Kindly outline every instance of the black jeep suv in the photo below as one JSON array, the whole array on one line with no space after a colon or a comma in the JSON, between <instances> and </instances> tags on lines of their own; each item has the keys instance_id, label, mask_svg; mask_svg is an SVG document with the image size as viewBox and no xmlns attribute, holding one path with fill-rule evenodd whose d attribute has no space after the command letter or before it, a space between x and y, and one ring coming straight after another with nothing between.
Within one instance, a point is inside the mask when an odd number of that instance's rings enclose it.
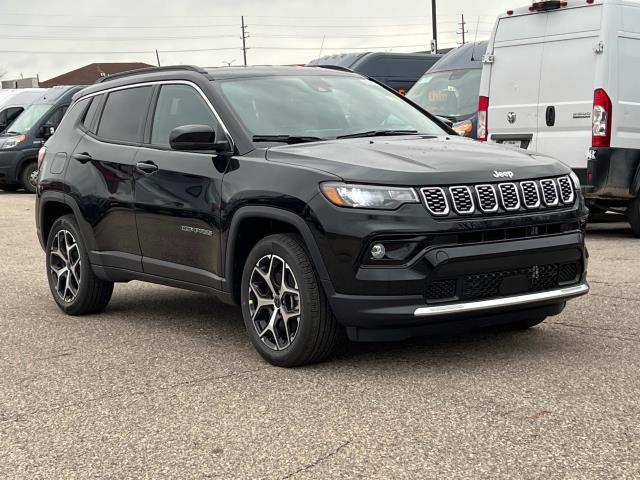
<instances>
[{"instance_id":1,"label":"black jeep suv","mask_svg":"<svg viewBox=\"0 0 640 480\"><path fill-rule=\"evenodd\" d=\"M445 329L489 327L527 328L561 312L567 299L587 293L584 230L587 213L576 178L564 164L543 156L460 138L435 118L389 88L354 73L309 67L270 67L210 69L167 67L126 73L107 78L77 94L63 122L42 150L37 202L37 228L46 256L47 273L53 297L62 310L73 315L99 312L109 303L114 283L140 280L210 293L227 303L240 304L247 330L258 352L274 365L296 366L328 357L343 330L353 341L393 340Z\"/></svg>"}]
</instances>

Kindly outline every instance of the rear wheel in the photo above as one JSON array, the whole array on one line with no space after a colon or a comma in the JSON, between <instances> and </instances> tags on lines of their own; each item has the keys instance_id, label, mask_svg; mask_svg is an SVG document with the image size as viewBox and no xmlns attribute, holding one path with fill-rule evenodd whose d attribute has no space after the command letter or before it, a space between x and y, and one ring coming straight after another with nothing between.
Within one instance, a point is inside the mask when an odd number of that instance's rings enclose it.
<instances>
[{"instance_id":1,"label":"rear wheel","mask_svg":"<svg viewBox=\"0 0 640 480\"><path fill-rule=\"evenodd\" d=\"M635 236L640 238L640 194L628 205L628 219L631 225L632 230Z\"/></svg>"},{"instance_id":2,"label":"rear wheel","mask_svg":"<svg viewBox=\"0 0 640 480\"><path fill-rule=\"evenodd\" d=\"M250 252L244 267L241 290L242 310L246 328L253 344L262 357L275 366L292 367L321 361L331 354L338 341L339 329L303 244L298 235L278 234L263 238Z\"/></svg>"},{"instance_id":3,"label":"rear wheel","mask_svg":"<svg viewBox=\"0 0 640 480\"><path fill-rule=\"evenodd\" d=\"M79 315L98 312L104 309L111 299L114 284L97 278L92 271L87 252L74 217L69 214L56 220L50 231L46 247L46 261L48 281L54 299L61 310L70 315Z\"/></svg>"},{"instance_id":4,"label":"rear wheel","mask_svg":"<svg viewBox=\"0 0 640 480\"><path fill-rule=\"evenodd\" d=\"M24 166L20 175L20 183L23 189L29 193L36 193L36 186L32 183L31 178L37 170L37 162L29 162Z\"/></svg>"}]
</instances>

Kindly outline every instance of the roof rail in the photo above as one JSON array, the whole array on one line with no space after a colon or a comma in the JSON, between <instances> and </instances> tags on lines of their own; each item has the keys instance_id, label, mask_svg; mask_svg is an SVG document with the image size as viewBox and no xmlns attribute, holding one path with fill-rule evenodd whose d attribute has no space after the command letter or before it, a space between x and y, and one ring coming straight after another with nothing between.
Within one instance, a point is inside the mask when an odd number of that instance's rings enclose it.
<instances>
[{"instance_id":1,"label":"roof rail","mask_svg":"<svg viewBox=\"0 0 640 480\"><path fill-rule=\"evenodd\" d=\"M180 70L188 70L203 74L207 74L207 71L200 67L192 65L173 65L169 66L152 67L130 70L102 77L96 80L95 84L101 83L112 80L132 75L143 73L147 73Z\"/></svg>"},{"instance_id":2,"label":"roof rail","mask_svg":"<svg viewBox=\"0 0 640 480\"><path fill-rule=\"evenodd\" d=\"M305 66L312 67L322 68L340 71L351 73L355 73L358 74L358 72L356 72L348 68L343 66L333 65L307 65Z\"/></svg>"}]
</instances>

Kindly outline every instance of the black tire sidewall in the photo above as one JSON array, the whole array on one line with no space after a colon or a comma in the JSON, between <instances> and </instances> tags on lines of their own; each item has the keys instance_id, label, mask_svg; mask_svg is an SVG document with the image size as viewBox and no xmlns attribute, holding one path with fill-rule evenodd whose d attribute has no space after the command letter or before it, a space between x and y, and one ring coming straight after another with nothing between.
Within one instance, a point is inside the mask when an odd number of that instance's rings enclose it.
<instances>
[{"instance_id":1,"label":"black tire sidewall","mask_svg":"<svg viewBox=\"0 0 640 480\"><path fill-rule=\"evenodd\" d=\"M30 183L30 177L33 172L37 170L37 163L32 161L25 163L22 169L20 177L20 182L22 187L26 192L31 193L35 193L36 191L35 187Z\"/></svg>"},{"instance_id":2,"label":"black tire sidewall","mask_svg":"<svg viewBox=\"0 0 640 480\"><path fill-rule=\"evenodd\" d=\"M82 304L85 298L90 292L88 291L90 282L91 268L87 251L81 234L74 218L70 215L66 215L55 221L49 233L46 246L46 262L47 278L52 295L57 304L65 313L73 315L78 313L78 309ZM67 230L71 232L75 239L77 244L81 260L80 284L77 296L72 302L64 302L59 296L54 287L50 266L50 253L55 233L61 230Z\"/></svg>"},{"instance_id":3,"label":"black tire sidewall","mask_svg":"<svg viewBox=\"0 0 640 480\"><path fill-rule=\"evenodd\" d=\"M320 288L315 273L311 281L304 273L299 264L299 260L282 240L282 235L276 235L265 238L256 245L248 256L244 266L241 287L241 305L243 317L248 334L254 346L263 358L276 366L289 366L306 363L303 358L307 357L314 347L320 326ZM301 315L297 334L290 347L281 351L275 351L265 345L259 337L251 319L248 302L248 292L250 276L254 267L260 258L271 254L279 256L287 263L292 270L299 288ZM305 253L306 261L310 263L309 256Z\"/></svg>"}]
</instances>

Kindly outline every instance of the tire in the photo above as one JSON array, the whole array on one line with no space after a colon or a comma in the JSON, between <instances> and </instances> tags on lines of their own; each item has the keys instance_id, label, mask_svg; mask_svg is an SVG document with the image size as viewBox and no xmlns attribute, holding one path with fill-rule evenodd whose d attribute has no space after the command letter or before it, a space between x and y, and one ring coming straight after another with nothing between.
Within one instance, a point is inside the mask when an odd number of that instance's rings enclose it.
<instances>
[{"instance_id":1,"label":"tire","mask_svg":"<svg viewBox=\"0 0 640 480\"><path fill-rule=\"evenodd\" d=\"M80 315L101 312L111 300L114 284L97 278L92 271L87 251L73 215L66 215L56 220L50 231L46 246L46 260L47 276L51 292L55 301L61 310L70 315Z\"/></svg>"},{"instance_id":2,"label":"tire","mask_svg":"<svg viewBox=\"0 0 640 480\"><path fill-rule=\"evenodd\" d=\"M26 163L23 168L20 174L20 179L19 177L21 187L28 193L36 193L36 188L31 182L31 176L37 169L37 163L34 161Z\"/></svg>"},{"instance_id":3,"label":"tire","mask_svg":"<svg viewBox=\"0 0 640 480\"><path fill-rule=\"evenodd\" d=\"M632 229L633 234L640 239L640 194L628 205L628 219Z\"/></svg>"},{"instance_id":4,"label":"tire","mask_svg":"<svg viewBox=\"0 0 640 480\"><path fill-rule=\"evenodd\" d=\"M499 332L520 331L526 330L538 325L546 320L547 317L539 317L533 318L525 319L513 322L502 324L490 327L488 329L495 332Z\"/></svg>"},{"instance_id":5,"label":"tire","mask_svg":"<svg viewBox=\"0 0 640 480\"><path fill-rule=\"evenodd\" d=\"M272 365L283 367L293 367L320 362L331 355L339 339L340 328L331 311L323 290L318 280L308 254L299 236L290 234L277 234L265 238L258 242L249 254L244 267L241 286L241 300L243 316L248 335L259 354ZM285 329L285 317L288 313L288 317Z\"/></svg>"},{"instance_id":6,"label":"tire","mask_svg":"<svg viewBox=\"0 0 640 480\"><path fill-rule=\"evenodd\" d=\"M2 184L4 185L0 185L0 190L2 190L8 192L14 192L18 191L21 187L20 185L14 184Z\"/></svg>"}]
</instances>

